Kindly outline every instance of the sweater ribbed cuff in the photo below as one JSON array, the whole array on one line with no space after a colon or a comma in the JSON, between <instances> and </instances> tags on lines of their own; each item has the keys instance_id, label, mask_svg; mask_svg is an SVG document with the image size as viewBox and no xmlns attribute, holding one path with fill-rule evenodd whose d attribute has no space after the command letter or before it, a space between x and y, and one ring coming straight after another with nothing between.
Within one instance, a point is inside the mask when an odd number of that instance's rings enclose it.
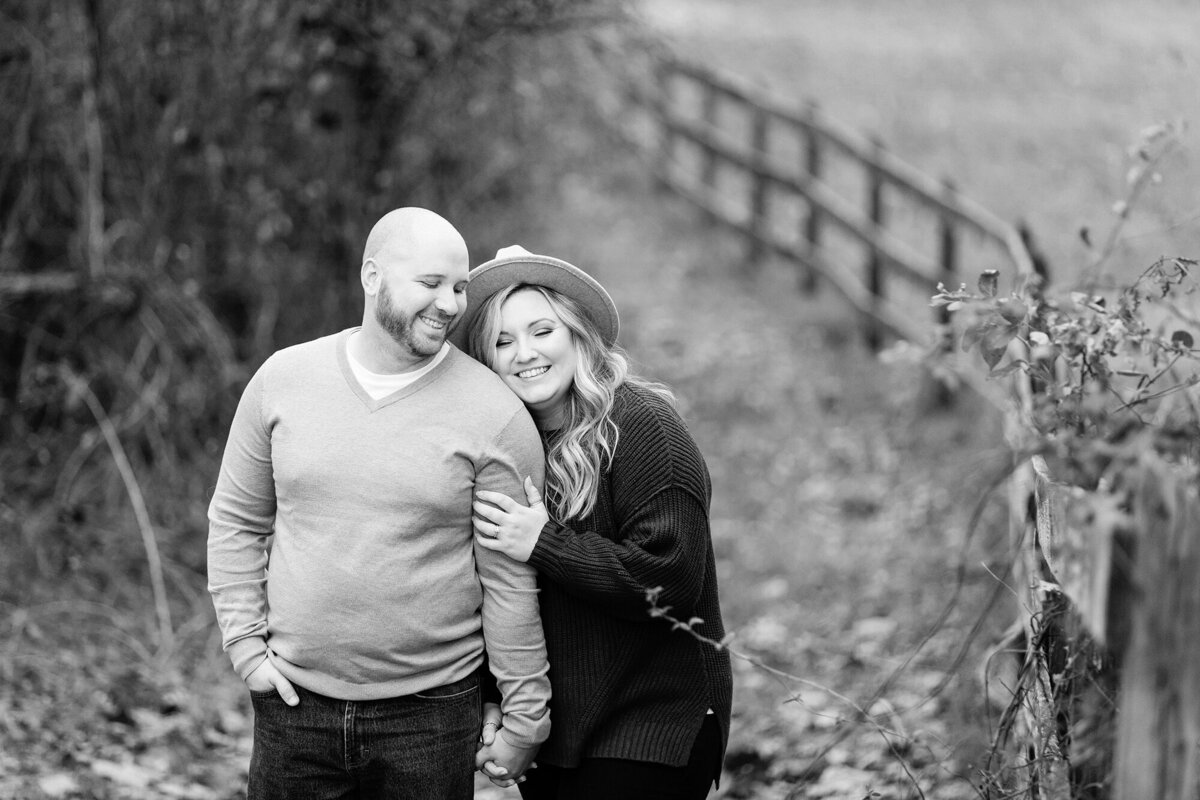
<instances>
[{"instance_id":1,"label":"sweater ribbed cuff","mask_svg":"<svg viewBox=\"0 0 1200 800\"><path fill-rule=\"evenodd\" d=\"M544 569L550 554L561 547L564 535L569 529L549 519L543 526L533 550L530 555L529 564L539 570Z\"/></svg>"},{"instance_id":2,"label":"sweater ribbed cuff","mask_svg":"<svg viewBox=\"0 0 1200 800\"><path fill-rule=\"evenodd\" d=\"M516 747L529 748L541 745L549 737L550 729L550 715L547 709L539 719L533 719L525 716L505 715L503 719L501 732L508 743Z\"/></svg>"},{"instance_id":3,"label":"sweater ribbed cuff","mask_svg":"<svg viewBox=\"0 0 1200 800\"><path fill-rule=\"evenodd\" d=\"M249 637L231 643L226 650L238 675L244 680L267 658L267 648L265 639L261 637Z\"/></svg>"}]
</instances>

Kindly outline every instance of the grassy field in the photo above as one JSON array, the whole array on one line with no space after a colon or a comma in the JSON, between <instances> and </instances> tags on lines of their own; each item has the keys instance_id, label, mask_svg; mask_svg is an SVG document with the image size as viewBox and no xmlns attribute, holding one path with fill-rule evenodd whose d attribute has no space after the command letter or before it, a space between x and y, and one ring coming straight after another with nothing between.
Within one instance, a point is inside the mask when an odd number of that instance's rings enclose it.
<instances>
[{"instance_id":1,"label":"grassy field","mask_svg":"<svg viewBox=\"0 0 1200 800\"><path fill-rule=\"evenodd\" d=\"M834 117L868 134L878 134L897 155L931 175L952 177L964 192L1008 220L1027 219L1059 280L1066 280L1094 258L1077 235L1086 226L1098 242L1115 221L1112 205L1125 196L1131 149L1145 129L1163 122L1186 123L1177 152L1160 165L1163 181L1139 198L1110 264L1116 274L1137 272L1160 255L1195 255L1200 248L1200 200L1195 191L1200 172L1197 126L1200 109L1200 47L1195 38L1196 7L1184 0L1070 2L1025 0L1003 3L920 0L901 2L817 0L801 3L776 0L640 0L642 15L685 55L753 81L784 100L815 101Z\"/></svg>"}]
</instances>

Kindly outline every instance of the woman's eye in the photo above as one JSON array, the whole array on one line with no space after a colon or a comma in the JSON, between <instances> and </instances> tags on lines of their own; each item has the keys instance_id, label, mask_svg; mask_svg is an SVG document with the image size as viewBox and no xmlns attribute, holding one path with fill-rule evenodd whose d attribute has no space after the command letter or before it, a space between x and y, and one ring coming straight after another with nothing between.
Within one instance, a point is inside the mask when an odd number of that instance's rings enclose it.
<instances>
[{"instance_id":1,"label":"woman's eye","mask_svg":"<svg viewBox=\"0 0 1200 800\"><path fill-rule=\"evenodd\" d=\"M437 288L438 284L434 282L420 281L423 286L433 289Z\"/></svg>"},{"instance_id":2,"label":"woman's eye","mask_svg":"<svg viewBox=\"0 0 1200 800\"><path fill-rule=\"evenodd\" d=\"M539 337L543 337L553 332L553 328L543 328L535 331L534 335Z\"/></svg>"},{"instance_id":3,"label":"woman's eye","mask_svg":"<svg viewBox=\"0 0 1200 800\"><path fill-rule=\"evenodd\" d=\"M496 348L499 349L508 345L511 344L511 340L502 339L496 342Z\"/></svg>"}]
</instances>

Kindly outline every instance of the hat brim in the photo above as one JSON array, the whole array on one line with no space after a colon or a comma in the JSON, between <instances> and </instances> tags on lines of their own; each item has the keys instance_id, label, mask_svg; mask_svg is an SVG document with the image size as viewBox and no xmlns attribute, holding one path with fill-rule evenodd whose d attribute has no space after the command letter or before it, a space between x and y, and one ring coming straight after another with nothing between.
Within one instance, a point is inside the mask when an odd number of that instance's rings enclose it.
<instances>
[{"instance_id":1,"label":"hat brim","mask_svg":"<svg viewBox=\"0 0 1200 800\"><path fill-rule=\"evenodd\" d=\"M532 254L495 258L470 271L467 289L467 308L447 337L459 349L466 351L468 335L484 303L496 293L509 286L526 284L545 286L578 302L597 329L606 345L614 345L619 331L619 317L617 309L608 292L591 276L567 262L552 257Z\"/></svg>"}]
</instances>

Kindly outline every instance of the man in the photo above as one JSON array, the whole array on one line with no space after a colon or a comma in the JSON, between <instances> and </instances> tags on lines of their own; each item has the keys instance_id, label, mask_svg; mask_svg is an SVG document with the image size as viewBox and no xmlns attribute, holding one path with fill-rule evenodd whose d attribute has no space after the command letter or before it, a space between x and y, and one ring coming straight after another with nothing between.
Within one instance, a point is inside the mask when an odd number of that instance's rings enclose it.
<instances>
[{"instance_id":1,"label":"man","mask_svg":"<svg viewBox=\"0 0 1200 800\"><path fill-rule=\"evenodd\" d=\"M401 208L382 217L367 238L361 270L365 302L362 326L279 351L269 358L248 383L235 414L209 513L209 585L227 653L250 690L256 715L248 799L342 797L471 798L482 711L477 674L486 650L503 700L503 730L489 750L514 779L522 773L549 729L547 663L532 569L473 544L472 499L478 489L516 494L528 474L540 485L544 456L536 429L520 401L488 370L445 341L464 308L469 256L463 238L445 219L422 208Z\"/></svg>"}]
</instances>

